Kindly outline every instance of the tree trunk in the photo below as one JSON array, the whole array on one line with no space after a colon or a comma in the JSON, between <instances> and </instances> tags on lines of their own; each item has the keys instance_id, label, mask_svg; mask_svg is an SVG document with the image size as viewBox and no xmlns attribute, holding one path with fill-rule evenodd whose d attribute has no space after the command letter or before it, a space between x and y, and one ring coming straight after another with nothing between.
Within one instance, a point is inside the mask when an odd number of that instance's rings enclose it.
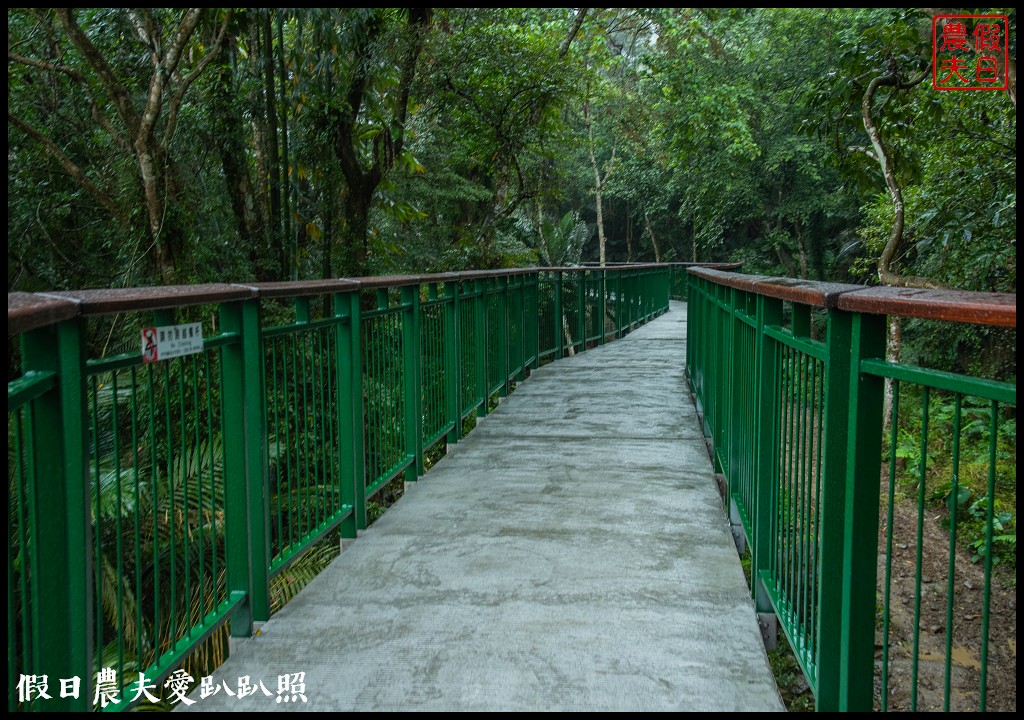
<instances>
[{"instance_id":1,"label":"tree trunk","mask_svg":"<svg viewBox=\"0 0 1024 720\"><path fill-rule=\"evenodd\" d=\"M780 262L783 266L785 275L791 277L796 274L796 265L792 257L784 247L780 243L775 249Z\"/></svg>"},{"instance_id":2,"label":"tree trunk","mask_svg":"<svg viewBox=\"0 0 1024 720\"><path fill-rule=\"evenodd\" d=\"M599 263L602 267L606 265L606 239L604 230L602 200L602 194L599 175L595 164L595 177L598 184L595 187L596 218L599 244Z\"/></svg>"},{"instance_id":3,"label":"tree trunk","mask_svg":"<svg viewBox=\"0 0 1024 720\"><path fill-rule=\"evenodd\" d=\"M368 238L369 218L374 188L367 184L356 186L349 185L345 199L345 222L341 234L343 257L342 275L352 277L361 277L369 274L368 261Z\"/></svg>"},{"instance_id":4,"label":"tree trunk","mask_svg":"<svg viewBox=\"0 0 1024 720\"><path fill-rule=\"evenodd\" d=\"M661 252L652 229L649 219L649 213L645 210L644 217L646 230L651 239L652 245L655 255L655 262L661 262Z\"/></svg>"},{"instance_id":5,"label":"tree trunk","mask_svg":"<svg viewBox=\"0 0 1024 720\"><path fill-rule=\"evenodd\" d=\"M269 9L262 12L262 65L266 108L267 128L267 140L266 157L270 198L270 224L271 244L280 263L282 278L289 277L290 261L283 235L280 190L282 186L278 141L278 134L272 30Z\"/></svg>"},{"instance_id":6,"label":"tree trunk","mask_svg":"<svg viewBox=\"0 0 1024 720\"><path fill-rule=\"evenodd\" d=\"M242 244L249 250L249 263L256 280L270 280L279 279L277 273L267 261L266 253L265 222L263 210L256 198L249 167L246 161L245 130L234 89L232 63L229 57L220 63L211 102L211 109L217 127L221 128L219 148L222 168L225 176L225 181Z\"/></svg>"},{"instance_id":7,"label":"tree trunk","mask_svg":"<svg viewBox=\"0 0 1024 720\"><path fill-rule=\"evenodd\" d=\"M603 205L602 200L603 188L612 169L609 165L603 179L596 159L595 146L588 98L584 105L584 116L588 132L588 150L595 179L594 193L595 197L596 219L599 247L599 263L603 268L606 263L606 240L603 217Z\"/></svg>"},{"instance_id":8,"label":"tree trunk","mask_svg":"<svg viewBox=\"0 0 1024 720\"><path fill-rule=\"evenodd\" d=\"M263 243L275 265L279 263L280 257L275 251L273 226L274 220L271 190L273 184L266 181L270 176L270 145L267 113L253 112L250 117L254 139L255 173L254 191L264 220L263 226L264 238ZM262 26L258 14L251 12L247 40L252 51L249 57L249 71L257 78L262 77ZM265 103L265 86L261 84L254 88L247 99L251 107L256 108ZM283 274L274 279L283 279ZM278 268L278 272L282 273L284 269Z\"/></svg>"},{"instance_id":9,"label":"tree trunk","mask_svg":"<svg viewBox=\"0 0 1024 720\"><path fill-rule=\"evenodd\" d=\"M890 316L887 336L886 357L887 362L894 363L899 363L901 354L902 338L901 317L895 316ZM883 412L884 429L888 430L892 427L892 423L895 419L893 415L893 402L894 384L892 378L886 378L884 383Z\"/></svg>"},{"instance_id":10,"label":"tree trunk","mask_svg":"<svg viewBox=\"0 0 1024 720\"><path fill-rule=\"evenodd\" d=\"M798 247L800 271L800 278L804 280L808 279L808 254L802 236L802 232L799 221L795 221L796 238Z\"/></svg>"},{"instance_id":11,"label":"tree trunk","mask_svg":"<svg viewBox=\"0 0 1024 720\"><path fill-rule=\"evenodd\" d=\"M401 60L398 86L393 92L395 106L390 122L385 122L373 141L372 164L367 168L359 146L360 115L366 94L371 86L371 75L377 64L372 58L382 31L378 17L371 15L351 51L354 57L355 69L345 89L339 92L346 101L330 111L333 139L333 149L348 186L345 202L346 223L341 234L346 263L344 270L357 275L367 274L369 216L374 192L403 153L409 98L423 41L422 35L432 16L432 9L410 8L408 20L409 39Z\"/></svg>"},{"instance_id":12,"label":"tree trunk","mask_svg":"<svg viewBox=\"0 0 1024 720\"><path fill-rule=\"evenodd\" d=\"M334 239L335 195L335 184L333 177L329 174L327 188L324 197L327 207L327 211L323 230L321 279L330 279L333 275L332 258Z\"/></svg>"},{"instance_id":13,"label":"tree trunk","mask_svg":"<svg viewBox=\"0 0 1024 720\"><path fill-rule=\"evenodd\" d=\"M177 263L183 234L177 208L178 184L170 150L177 125L179 111L188 88L209 66L222 46L231 17L231 11L226 12L217 34L203 56L187 72L178 68L182 58L188 56L191 62L193 48L189 43L205 12L204 8L189 8L184 12L170 41L165 43L162 30L144 10L145 22L139 21L138 29L155 70L150 77L141 110L132 102L133 88L129 88L79 24L71 8L58 8L53 10L68 38L91 68L97 85L104 89L124 127L125 135L117 132L94 103L93 110L99 123L122 149L133 154L139 170L139 181L146 208L146 227L152 261L165 284L173 283L178 275ZM79 70L65 73L83 85L83 90L88 96L90 83ZM157 132L161 118L164 126Z\"/></svg>"},{"instance_id":14,"label":"tree trunk","mask_svg":"<svg viewBox=\"0 0 1024 720\"><path fill-rule=\"evenodd\" d=\"M916 78L906 83L901 82L894 73L874 78L866 89L862 103L862 112L863 122L878 161L889 193L893 203L894 222L890 235L878 261L878 275L880 283L891 286L936 289L946 287L928 277L904 276L893 270L892 264L902 239L905 220L905 208L901 189L887 148L883 142L878 128L873 117L873 98L880 86L891 86L897 89L910 89L918 84L931 73L931 65Z\"/></svg>"},{"instance_id":15,"label":"tree trunk","mask_svg":"<svg viewBox=\"0 0 1024 720\"><path fill-rule=\"evenodd\" d=\"M173 206L172 188L173 183L167 175L169 169L165 167L166 158L155 138L149 137L139 137L135 145L140 171L147 213L147 235L154 250L157 267L162 283L166 285L175 284L177 276L177 260L174 245L181 240L176 235L177 228L173 222L169 228L165 224L167 210Z\"/></svg>"},{"instance_id":16,"label":"tree trunk","mask_svg":"<svg viewBox=\"0 0 1024 720\"><path fill-rule=\"evenodd\" d=\"M288 106L285 100L287 96L287 79L284 59L283 14L282 10L277 10L277 26L278 48L277 55L281 98L280 118L282 159L281 163L282 195L282 241L286 248L290 266L286 270L286 276L296 281L298 272L297 259L297 250L291 210L291 194L292 183L289 153L288 128Z\"/></svg>"},{"instance_id":17,"label":"tree trunk","mask_svg":"<svg viewBox=\"0 0 1024 720\"><path fill-rule=\"evenodd\" d=\"M630 205L627 201L626 214L626 229L627 259L626 257L627 262L632 262L634 254L633 252L632 237L632 231L633 225Z\"/></svg>"}]
</instances>

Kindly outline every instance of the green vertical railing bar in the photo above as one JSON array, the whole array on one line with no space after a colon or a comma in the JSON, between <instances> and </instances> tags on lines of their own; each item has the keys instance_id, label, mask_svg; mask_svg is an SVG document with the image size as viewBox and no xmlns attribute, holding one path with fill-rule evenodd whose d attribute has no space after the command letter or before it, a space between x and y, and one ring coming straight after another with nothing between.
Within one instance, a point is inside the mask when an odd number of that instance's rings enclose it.
<instances>
[{"instance_id":1,"label":"green vertical railing bar","mask_svg":"<svg viewBox=\"0 0 1024 720\"><path fill-rule=\"evenodd\" d=\"M782 321L782 302L775 299L758 295L756 309L756 337L758 420L759 433L756 446L755 512L752 557L752 580L756 611L760 613L772 613L773 609L766 585L773 583L770 573L774 555L774 531L778 511L774 489L778 472L777 457L777 425L779 397L776 380L781 370L775 342L764 333L764 327L779 325Z\"/></svg>"},{"instance_id":2,"label":"green vertical railing bar","mask_svg":"<svg viewBox=\"0 0 1024 720\"><path fill-rule=\"evenodd\" d=\"M527 348L530 370L539 369L541 348L540 333L540 273L534 273L528 276L527 284L528 290L527 297L524 303L524 310L526 317L526 328Z\"/></svg>"},{"instance_id":3,"label":"green vertical railing bar","mask_svg":"<svg viewBox=\"0 0 1024 720\"><path fill-rule=\"evenodd\" d=\"M402 326L402 345L404 372L405 443L406 451L414 457L414 464L405 476L406 481L414 481L424 473L422 433L422 400L420 378L420 323L421 319L420 296L420 289L417 285L403 287L401 293L404 315Z\"/></svg>"},{"instance_id":4,"label":"green vertical railing bar","mask_svg":"<svg viewBox=\"0 0 1024 720\"><path fill-rule=\"evenodd\" d=\"M447 435L447 442L456 443L461 439L462 433L461 411L462 385L462 367L463 359L461 355L460 290L457 282L446 282L444 287L445 295L448 300L444 307L444 334L446 405L446 416L452 426Z\"/></svg>"},{"instance_id":5,"label":"green vertical railing bar","mask_svg":"<svg viewBox=\"0 0 1024 720\"><path fill-rule=\"evenodd\" d=\"M259 306L257 300L222 304L220 311L223 332L237 336L237 340L222 349L222 371L225 460L225 529L227 587L231 600L244 596L246 601L231 619L231 634L236 637L251 637L254 623L269 619L269 589L267 575L269 553L266 526L268 513L265 489L263 411L262 407L259 326Z\"/></svg>"},{"instance_id":6,"label":"green vertical railing bar","mask_svg":"<svg viewBox=\"0 0 1024 720\"><path fill-rule=\"evenodd\" d=\"M922 565L923 549L922 542L924 531L924 510L926 493L929 401L929 387L925 386L923 390L921 427L921 450L919 466L916 533L915 548L915 588L913 629L914 627L911 676L911 699L910 708L912 712L917 710L919 677L920 641L921 590L923 569Z\"/></svg>"},{"instance_id":7,"label":"green vertical railing bar","mask_svg":"<svg viewBox=\"0 0 1024 720\"><path fill-rule=\"evenodd\" d=\"M889 683L889 646L891 613L890 609L894 526L894 513L896 474L896 451L898 438L900 383L896 379L892 384L892 421L890 427L890 454L889 463L886 531L885 568L883 601L881 692L881 711L885 713L888 709Z\"/></svg>"},{"instance_id":8,"label":"green vertical railing bar","mask_svg":"<svg viewBox=\"0 0 1024 720\"><path fill-rule=\"evenodd\" d=\"M587 271L581 270L573 274L576 276L576 305L577 309L576 324L576 330L580 347L579 352L585 351L587 346L586 317L587 304L586 295L586 287Z\"/></svg>"},{"instance_id":9,"label":"green vertical railing bar","mask_svg":"<svg viewBox=\"0 0 1024 720\"><path fill-rule=\"evenodd\" d=\"M464 281L455 289L459 297L458 306L458 331L460 368L459 373L459 386L461 393L459 400L459 422L465 416L473 412L480 404L480 396L479 369L478 365L479 355L477 328L477 305L475 284L471 281Z\"/></svg>"},{"instance_id":10,"label":"green vertical railing bar","mask_svg":"<svg viewBox=\"0 0 1024 720\"><path fill-rule=\"evenodd\" d=\"M520 275L514 278L515 286L511 316L514 320L515 334L514 332L515 349L513 357L515 358L513 373L516 381L521 382L525 380L526 374L528 350L526 339L526 320L525 303L526 289L524 277Z\"/></svg>"},{"instance_id":11,"label":"green vertical railing bar","mask_svg":"<svg viewBox=\"0 0 1024 720\"><path fill-rule=\"evenodd\" d=\"M565 348L564 344L562 296L563 292L562 283L562 272L557 269L554 273L553 308L553 315L555 346L554 360L560 359L564 356Z\"/></svg>"},{"instance_id":12,"label":"green vertical railing bar","mask_svg":"<svg viewBox=\"0 0 1024 720\"><path fill-rule=\"evenodd\" d=\"M947 572L947 598L945 638L944 693L943 710L947 713L950 709L950 701L952 670L953 628L953 613L955 594L956 546L957 532L957 515L958 501L949 503L950 512L949 525L949 558ZM959 474L962 396L958 393L955 397L953 428L952 464L952 483L949 498L959 499Z\"/></svg>"},{"instance_id":13,"label":"green vertical railing bar","mask_svg":"<svg viewBox=\"0 0 1024 720\"><path fill-rule=\"evenodd\" d=\"M478 388L478 396L482 399L478 412L479 417L487 416L489 409L488 375L489 371L488 365L489 355L488 350L489 344L487 314L488 297L487 292L487 284L483 281L474 281L476 295L474 304L475 308L474 318L475 326L474 344L476 356L476 369Z\"/></svg>"},{"instance_id":14,"label":"green vertical railing bar","mask_svg":"<svg viewBox=\"0 0 1024 720\"><path fill-rule=\"evenodd\" d=\"M995 510L995 486L999 403L995 400L990 400L990 411L989 446L987 488L987 506L985 526L985 543L983 605L982 612L980 687L979 698L979 709L984 712L987 708L989 641L992 569L993 565L993 541Z\"/></svg>"},{"instance_id":15,"label":"green vertical railing bar","mask_svg":"<svg viewBox=\"0 0 1024 720\"><path fill-rule=\"evenodd\" d=\"M509 354L510 350L508 307L508 302L510 290L508 278L500 278L495 281L498 289L496 305L498 316L497 356L499 375L501 383L499 393L501 397L507 397L509 390L510 362Z\"/></svg>"},{"instance_id":16,"label":"green vertical railing bar","mask_svg":"<svg viewBox=\"0 0 1024 720\"><path fill-rule=\"evenodd\" d=\"M136 368L132 367L130 371L131 393L131 428L133 479L133 500L135 509L141 507L139 486L141 481L139 473L139 451L142 444L139 434L138 403L138 383ZM141 536L139 516L135 514L134 531L135 558L134 569L136 581L135 586L135 598L143 597L142 578ZM143 658L145 653L143 633L137 633L136 657ZM139 628L143 627L141 604L136 602L135 627ZM204 570L202 566L203 556L202 539L200 534L200 575L202 579ZM200 513L203 509L202 485L200 481L200 496L199 501ZM205 604L206 595L205 587L201 587L200 596ZM200 608L200 617L205 615L205 605ZM212 409L207 404L208 420ZM208 367L209 360L208 355L205 359ZM198 432L198 422L196 427Z\"/></svg>"},{"instance_id":17,"label":"green vertical railing bar","mask_svg":"<svg viewBox=\"0 0 1024 720\"><path fill-rule=\"evenodd\" d=\"M614 273L613 280L613 291L614 295L613 306L613 312L614 316L613 321L613 337L617 339L621 337L622 327L621 323L622 315L622 281L623 273L621 270Z\"/></svg>"},{"instance_id":18,"label":"green vertical railing bar","mask_svg":"<svg viewBox=\"0 0 1024 720\"><path fill-rule=\"evenodd\" d=\"M337 358L339 382L338 419L341 444L340 460L342 476L342 504L353 506L352 515L341 523L342 538L356 538L358 531L367 527L365 487L365 473L363 379L360 296L358 292L335 294L334 299L334 313L341 323L337 336Z\"/></svg>"},{"instance_id":19,"label":"green vertical railing bar","mask_svg":"<svg viewBox=\"0 0 1024 720\"><path fill-rule=\"evenodd\" d=\"M818 709L871 711L873 699L875 596L877 568L877 543L871 542L874 551L865 551L863 538L877 538L879 507L878 461L881 451L882 379L860 372L861 360L885 357L885 317L829 310L826 376L824 471L821 504L821 527L822 543L818 658L819 664Z\"/></svg>"},{"instance_id":20,"label":"green vertical railing bar","mask_svg":"<svg viewBox=\"0 0 1024 720\"><path fill-rule=\"evenodd\" d=\"M86 690L92 688L89 619L92 614L89 545L89 498L87 490L87 424L84 369L84 334L81 320L74 319L22 334L22 352L24 375L53 372L59 376L58 386L32 401L26 441L32 472L18 502L28 504L27 531L21 543L23 581L29 588L28 618L22 617L32 639L31 667L19 670L56 678L77 676L85 669L82 686ZM88 710L92 696L83 691L78 698L59 698L54 692L44 709ZM61 443L53 443L53 428L63 428ZM30 583L23 577L31 572Z\"/></svg>"}]
</instances>

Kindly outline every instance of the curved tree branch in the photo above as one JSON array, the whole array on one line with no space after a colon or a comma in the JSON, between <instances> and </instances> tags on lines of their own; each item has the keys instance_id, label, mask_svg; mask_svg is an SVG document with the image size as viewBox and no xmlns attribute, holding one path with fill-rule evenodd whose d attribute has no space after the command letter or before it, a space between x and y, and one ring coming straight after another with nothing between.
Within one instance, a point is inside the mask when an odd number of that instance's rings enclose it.
<instances>
[{"instance_id":1,"label":"curved tree branch","mask_svg":"<svg viewBox=\"0 0 1024 720\"><path fill-rule=\"evenodd\" d=\"M116 219L124 226L130 225L130 220L126 213L118 206L110 196L93 183L77 165L50 139L15 115L9 109L8 114L9 122L21 130L43 146L61 165L70 176L79 183L83 189L96 199Z\"/></svg>"},{"instance_id":2,"label":"curved tree branch","mask_svg":"<svg viewBox=\"0 0 1024 720\"><path fill-rule=\"evenodd\" d=\"M589 8L579 8L573 23L567 35L559 49L558 54L559 58L564 58L570 48L571 44L578 33L587 15Z\"/></svg>"},{"instance_id":3,"label":"curved tree branch","mask_svg":"<svg viewBox=\"0 0 1024 720\"><path fill-rule=\"evenodd\" d=\"M411 36L402 65L394 121L384 134L384 156L377 155L374 165L370 172L373 179L379 182L401 155L404 146L405 128L408 110L408 102L419 56L423 46L423 32L430 24L432 16L432 9L410 8L407 29Z\"/></svg>"},{"instance_id":4,"label":"curved tree branch","mask_svg":"<svg viewBox=\"0 0 1024 720\"><path fill-rule=\"evenodd\" d=\"M9 51L8 57L9 61L53 72L63 73L78 82L84 84L86 83L86 79L83 73L74 68L68 66L55 64L42 60L26 57L13 52Z\"/></svg>"},{"instance_id":5,"label":"curved tree branch","mask_svg":"<svg viewBox=\"0 0 1024 720\"><path fill-rule=\"evenodd\" d=\"M130 93L96 47L90 41L75 19L71 8L57 8L55 12L71 41L95 72L132 137L137 135L141 119L131 100Z\"/></svg>"},{"instance_id":6,"label":"curved tree branch","mask_svg":"<svg viewBox=\"0 0 1024 720\"><path fill-rule=\"evenodd\" d=\"M878 260L878 278L882 284L892 286L928 288L938 288L945 287L940 283L926 277L902 276L892 270L892 263L902 239L905 221L905 208L900 185L897 179L889 152L882 140L878 127L873 116L873 100L878 89L883 86L889 86L902 90L909 89L921 83L931 72L931 64L921 74L909 82L903 82L897 75L892 73L876 77L868 84L862 103L863 122L881 169L888 190L893 203L894 221L889 238Z\"/></svg>"},{"instance_id":7,"label":"curved tree branch","mask_svg":"<svg viewBox=\"0 0 1024 720\"><path fill-rule=\"evenodd\" d=\"M26 57L9 51L9 61L26 66L63 74L75 81L82 89L86 93L90 107L92 118L108 132L116 143L123 149L132 152L131 148L121 133L117 131L92 97L85 75L77 69L63 65L59 65L42 60Z\"/></svg>"},{"instance_id":8,"label":"curved tree branch","mask_svg":"<svg viewBox=\"0 0 1024 720\"><path fill-rule=\"evenodd\" d=\"M173 138L175 132L179 110L189 86L200 76L219 53L224 43L227 34L227 30L233 10L228 9L214 42L208 53L201 59L187 76L180 83L168 106L167 122L163 142L165 146L169 145Z\"/></svg>"}]
</instances>

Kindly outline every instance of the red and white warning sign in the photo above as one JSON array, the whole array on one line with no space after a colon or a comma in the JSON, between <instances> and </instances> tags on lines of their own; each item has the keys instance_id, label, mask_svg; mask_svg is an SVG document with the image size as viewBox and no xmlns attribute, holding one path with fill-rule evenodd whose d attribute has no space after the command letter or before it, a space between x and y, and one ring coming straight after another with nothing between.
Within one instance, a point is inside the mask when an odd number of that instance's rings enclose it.
<instances>
[{"instance_id":1,"label":"red and white warning sign","mask_svg":"<svg viewBox=\"0 0 1024 720\"><path fill-rule=\"evenodd\" d=\"M143 363L149 363L202 352L203 348L202 323L196 323L158 327L143 328L141 332Z\"/></svg>"}]
</instances>

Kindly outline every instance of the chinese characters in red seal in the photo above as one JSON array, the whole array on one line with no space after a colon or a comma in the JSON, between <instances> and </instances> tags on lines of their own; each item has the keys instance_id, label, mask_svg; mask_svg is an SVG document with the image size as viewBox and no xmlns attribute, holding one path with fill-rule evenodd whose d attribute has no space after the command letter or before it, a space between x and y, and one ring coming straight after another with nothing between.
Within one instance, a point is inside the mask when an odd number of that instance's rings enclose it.
<instances>
[{"instance_id":1,"label":"chinese characters in red seal","mask_svg":"<svg viewBox=\"0 0 1024 720\"><path fill-rule=\"evenodd\" d=\"M936 15L933 19L933 87L938 90L1006 90L1008 86L1008 49L1007 40L1008 18L1001 15Z\"/></svg>"}]
</instances>

